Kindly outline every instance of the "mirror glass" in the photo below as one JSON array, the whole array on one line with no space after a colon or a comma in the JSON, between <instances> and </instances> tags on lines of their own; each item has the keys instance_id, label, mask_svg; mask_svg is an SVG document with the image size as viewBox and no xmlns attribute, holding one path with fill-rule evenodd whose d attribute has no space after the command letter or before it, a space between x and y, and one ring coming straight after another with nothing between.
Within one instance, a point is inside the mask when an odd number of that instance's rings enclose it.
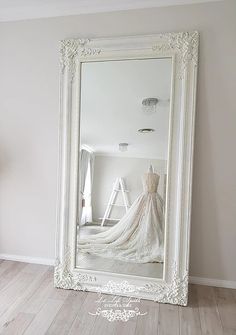
<instances>
[{"instance_id":1,"label":"mirror glass","mask_svg":"<svg viewBox=\"0 0 236 335\"><path fill-rule=\"evenodd\" d=\"M168 147L170 123L170 111L172 64L172 58L150 58L146 59L135 59L85 62L81 64L81 75L80 92L81 96L80 115L79 192L78 196L79 206L77 225L77 243L76 264L78 268L146 277L162 278L165 249L164 244L167 188L168 156Z\"/></svg>"}]
</instances>

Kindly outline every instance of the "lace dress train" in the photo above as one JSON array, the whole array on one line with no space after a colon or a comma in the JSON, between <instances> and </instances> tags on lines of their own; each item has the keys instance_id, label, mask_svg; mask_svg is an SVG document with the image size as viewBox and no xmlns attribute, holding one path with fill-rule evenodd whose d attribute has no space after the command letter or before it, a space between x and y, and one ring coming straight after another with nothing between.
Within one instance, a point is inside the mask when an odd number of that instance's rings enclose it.
<instances>
[{"instance_id":1,"label":"lace dress train","mask_svg":"<svg viewBox=\"0 0 236 335\"><path fill-rule=\"evenodd\" d=\"M159 177L156 173L146 173L142 178L144 191L135 201L128 211L118 223L104 232L99 233L92 236L80 238L78 240L78 252L88 253L108 258L118 259L123 261L139 263L156 262L163 262L163 231L164 225L163 204L163 200L157 192Z\"/></svg>"}]
</instances>

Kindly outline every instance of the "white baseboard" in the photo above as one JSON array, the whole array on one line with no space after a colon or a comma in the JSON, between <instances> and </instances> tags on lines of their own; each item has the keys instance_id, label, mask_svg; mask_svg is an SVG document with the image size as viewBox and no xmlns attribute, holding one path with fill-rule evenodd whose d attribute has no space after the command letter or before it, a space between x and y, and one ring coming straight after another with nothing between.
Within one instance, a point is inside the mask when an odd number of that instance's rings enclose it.
<instances>
[{"instance_id":1,"label":"white baseboard","mask_svg":"<svg viewBox=\"0 0 236 335\"><path fill-rule=\"evenodd\" d=\"M236 281L232 281L216 279L208 278L194 277L190 276L190 283L192 284L196 284L201 285L218 287L227 288L236 289Z\"/></svg>"},{"instance_id":2,"label":"white baseboard","mask_svg":"<svg viewBox=\"0 0 236 335\"><path fill-rule=\"evenodd\" d=\"M219 279L206 278L190 276L190 282L191 284L195 284L209 286L220 287L227 288L236 289L236 281L221 280ZM18 261L28 263L40 264L45 265L54 265L56 260L47 258L31 257L18 255L0 254L0 259L7 260Z\"/></svg>"},{"instance_id":3,"label":"white baseboard","mask_svg":"<svg viewBox=\"0 0 236 335\"><path fill-rule=\"evenodd\" d=\"M32 257L19 255L1 254L0 255L0 259L5 260L17 261L21 262L37 264L48 265L53 265L55 264L55 260L53 259L36 257Z\"/></svg>"}]
</instances>

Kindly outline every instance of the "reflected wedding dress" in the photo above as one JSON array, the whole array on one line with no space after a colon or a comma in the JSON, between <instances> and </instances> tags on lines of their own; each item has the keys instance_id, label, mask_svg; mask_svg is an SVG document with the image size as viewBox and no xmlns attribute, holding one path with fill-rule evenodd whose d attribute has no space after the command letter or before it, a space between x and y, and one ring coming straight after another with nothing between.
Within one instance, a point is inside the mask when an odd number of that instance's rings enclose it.
<instances>
[{"instance_id":1,"label":"reflected wedding dress","mask_svg":"<svg viewBox=\"0 0 236 335\"><path fill-rule=\"evenodd\" d=\"M146 172L142 178L143 186L143 192L135 201L128 211L116 225L103 232L88 237L78 238L78 252L87 253L103 257L116 259L128 262L142 263L153 262L163 262L163 228L164 223L163 206L163 201L161 197L157 192L159 179L159 175L153 172L152 166L147 174Z\"/></svg>"}]
</instances>

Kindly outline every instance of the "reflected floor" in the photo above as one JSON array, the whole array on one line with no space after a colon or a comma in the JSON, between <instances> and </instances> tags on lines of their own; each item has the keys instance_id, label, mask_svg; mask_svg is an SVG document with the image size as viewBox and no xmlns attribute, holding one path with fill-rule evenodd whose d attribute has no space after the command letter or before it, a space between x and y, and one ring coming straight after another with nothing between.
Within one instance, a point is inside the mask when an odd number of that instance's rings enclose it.
<instances>
[{"instance_id":1,"label":"reflected floor","mask_svg":"<svg viewBox=\"0 0 236 335\"><path fill-rule=\"evenodd\" d=\"M117 273L121 274L125 274L141 276L145 277L162 278L163 276L163 263L150 263L138 264L125 262L118 260L100 257L98 256L87 254L78 253L77 258L77 267L84 269L101 271ZM106 230L111 226L106 226L102 227L92 223L85 226L81 227L79 233L81 237L99 233Z\"/></svg>"}]
</instances>

